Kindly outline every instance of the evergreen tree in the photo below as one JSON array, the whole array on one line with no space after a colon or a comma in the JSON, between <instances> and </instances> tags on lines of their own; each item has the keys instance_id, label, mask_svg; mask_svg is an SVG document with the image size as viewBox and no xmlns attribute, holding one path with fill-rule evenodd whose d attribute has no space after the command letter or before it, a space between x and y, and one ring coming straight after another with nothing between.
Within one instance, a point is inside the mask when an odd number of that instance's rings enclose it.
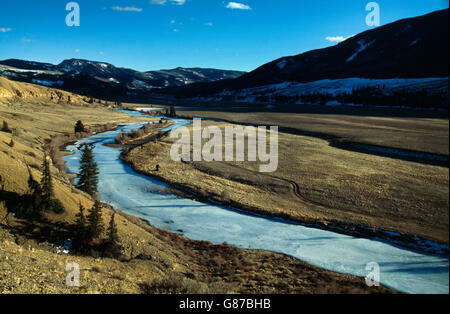
<instances>
[{"instance_id":1,"label":"evergreen tree","mask_svg":"<svg viewBox=\"0 0 450 314\"><path fill-rule=\"evenodd\" d=\"M45 154L44 156L43 167L43 171L41 181L42 198L43 206L47 208L48 208L54 196L54 193L52 179L50 169L50 158L49 156Z\"/></svg>"},{"instance_id":2,"label":"evergreen tree","mask_svg":"<svg viewBox=\"0 0 450 314\"><path fill-rule=\"evenodd\" d=\"M87 236L88 234L88 239L91 240L98 238L103 232L104 228L102 222L102 218L101 205L99 201L95 201L94 205L93 206L89 211L89 213L87 217L88 225Z\"/></svg>"},{"instance_id":3,"label":"evergreen tree","mask_svg":"<svg viewBox=\"0 0 450 314\"><path fill-rule=\"evenodd\" d=\"M54 194L51 179L49 161L46 157L44 160L44 168L41 180L41 184L35 180L30 169L27 164L28 174L29 172L28 185L29 193L24 197L22 202L18 205L16 213L20 218L40 218L44 210L51 210L55 213L59 214L65 211L64 205L57 199L53 197Z\"/></svg>"},{"instance_id":4,"label":"evergreen tree","mask_svg":"<svg viewBox=\"0 0 450 314\"><path fill-rule=\"evenodd\" d=\"M75 125L74 129L75 133L81 132L85 132L85 128L81 120L78 120Z\"/></svg>"},{"instance_id":5,"label":"evergreen tree","mask_svg":"<svg viewBox=\"0 0 450 314\"><path fill-rule=\"evenodd\" d=\"M86 224L86 218L84 214L85 207L84 209L80 202L79 207L79 211L76 215L75 225L74 229L72 246L74 251L79 252L83 252L87 246L89 242L89 240L88 236L89 236Z\"/></svg>"},{"instance_id":6,"label":"evergreen tree","mask_svg":"<svg viewBox=\"0 0 450 314\"><path fill-rule=\"evenodd\" d=\"M42 201L42 190L39 182L35 180L28 165L27 166L29 176L28 180L29 196L29 203L23 205L23 212L19 213L19 216L26 218L37 218L41 216L43 210Z\"/></svg>"},{"instance_id":7,"label":"evergreen tree","mask_svg":"<svg viewBox=\"0 0 450 314\"><path fill-rule=\"evenodd\" d=\"M97 193L98 183L98 168L96 162L94 161L93 150L91 147L86 144L82 150L82 156L80 162L80 169L79 180L76 187L83 191L84 191L92 196Z\"/></svg>"},{"instance_id":8,"label":"evergreen tree","mask_svg":"<svg viewBox=\"0 0 450 314\"><path fill-rule=\"evenodd\" d=\"M168 116L171 117L176 117L176 111L174 106L170 106L169 111L169 112Z\"/></svg>"},{"instance_id":9,"label":"evergreen tree","mask_svg":"<svg viewBox=\"0 0 450 314\"><path fill-rule=\"evenodd\" d=\"M120 244L119 243L119 239L118 235L117 226L115 222L115 213L113 213L110 220L108 230L108 238L106 242L106 249L108 254L114 257L116 257L120 255L122 250L122 248Z\"/></svg>"},{"instance_id":10,"label":"evergreen tree","mask_svg":"<svg viewBox=\"0 0 450 314\"><path fill-rule=\"evenodd\" d=\"M5 121L3 121L3 125L1 131L9 133L13 133L12 132L9 128L8 123Z\"/></svg>"}]
</instances>

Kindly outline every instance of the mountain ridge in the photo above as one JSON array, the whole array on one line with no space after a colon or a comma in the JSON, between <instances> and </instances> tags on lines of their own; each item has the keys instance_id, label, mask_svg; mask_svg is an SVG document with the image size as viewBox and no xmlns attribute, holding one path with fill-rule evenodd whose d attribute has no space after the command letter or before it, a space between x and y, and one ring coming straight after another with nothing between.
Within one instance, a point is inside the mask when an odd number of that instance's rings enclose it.
<instances>
[{"instance_id":1,"label":"mountain ridge","mask_svg":"<svg viewBox=\"0 0 450 314\"><path fill-rule=\"evenodd\" d=\"M158 89L173 86L182 86L198 82L208 82L228 78L235 78L245 73L240 71L214 69L210 68L176 68L142 72L132 69L117 67L109 63L72 58L64 60L57 65L46 63L16 59L9 59L0 61L0 75L13 80L48 86L59 87L66 90L87 94L102 95L112 94L118 96L143 94L152 89Z\"/></svg>"},{"instance_id":2,"label":"mountain ridge","mask_svg":"<svg viewBox=\"0 0 450 314\"><path fill-rule=\"evenodd\" d=\"M336 79L353 77L372 78L410 78L441 77L448 76L449 56L448 28L449 8L417 17L403 19L358 34L334 46L309 51L293 56L281 57L237 78L209 83L199 83L193 84L188 87L170 87L163 90L164 93L171 94L182 97L193 97L201 95L210 95L226 90L235 90L288 82L306 83L324 79Z\"/></svg>"}]
</instances>

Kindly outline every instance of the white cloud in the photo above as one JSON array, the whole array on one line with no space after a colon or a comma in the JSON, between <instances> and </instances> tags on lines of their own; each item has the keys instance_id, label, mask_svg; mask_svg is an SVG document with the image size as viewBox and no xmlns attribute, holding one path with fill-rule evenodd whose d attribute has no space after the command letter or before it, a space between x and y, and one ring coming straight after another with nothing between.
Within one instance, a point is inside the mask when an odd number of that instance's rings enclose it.
<instances>
[{"instance_id":1,"label":"white cloud","mask_svg":"<svg viewBox=\"0 0 450 314\"><path fill-rule=\"evenodd\" d=\"M143 10L142 8L138 8L133 6L131 7L126 6L128 7L113 6L115 7L111 7L111 9L116 11L133 12L142 12Z\"/></svg>"},{"instance_id":2,"label":"white cloud","mask_svg":"<svg viewBox=\"0 0 450 314\"><path fill-rule=\"evenodd\" d=\"M180 31L177 29L173 29L173 32L178 33Z\"/></svg>"},{"instance_id":3,"label":"white cloud","mask_svg":"<svg viewBox=\"0 0 450 314\"><path fill-rule=\"evenodd\" d=\"M251 10L251 7L248 5L243 4L241 3L233 2L229 2L226 8L231 9L247 10Z\"/></svg>"},{"instance_id":4,"label":"white cloud","mask_svg":"<svg viewBox=\"0 0 450 314\"><path fill-rule=\"evenodd\" d=\"M75 53L80 53L80 49L75 49Z\"/></svg>"},{"instance_id":5,"label":"white cloud","mask_svg":"<svg viewBox=\"0 0 450 314\"><path fill-rule=\"evenodd\" d=\"M22 37L21 42L25 43L29 43L33 41L34 40L32 40L28 38L23 38Z\"/></svg>"},{"instance_id":6,"label":"white cloud","mask_svg":"<svg viewBox=\"0 0 450 314\"><path fill-rule=\"evenodd\" d=\"M353 35L347 37L341 36L329 36L325 37L326 40L330 42L334 42L339 43L344 41L351 37L355 36Z\"/></svg>"},{"instance_id":7,"label":"white cloud","mask_svg":"<svg viewBox=\"0 0 450 314\"><path fill-rule=\"evenodd\" d=\"M204 24L207 26L212 27L213 25L213 23L212 22L208 22Z\"/></svg>"},{"instance_id":8,"label":"white cloud","mask_svg":"<svg viewBox=\"0 0 450 314\"><path fill-rule=\"evenodd\" d=\"M163 5L167 3L172 3L174 5L184 5L186 2L186 0L150 0L150 4L159 5Z\"/></svg>"},{"instance_id":9,"label":"white cloud","mask_svg":"<svg viewBox=\"0 0 450 314\"><path fill-rule=\"evenodd\" d=\"M0 32L5 33L5 32L9 32L13 29L9 28L0 28Z\"/></svg>"}]
</instances>

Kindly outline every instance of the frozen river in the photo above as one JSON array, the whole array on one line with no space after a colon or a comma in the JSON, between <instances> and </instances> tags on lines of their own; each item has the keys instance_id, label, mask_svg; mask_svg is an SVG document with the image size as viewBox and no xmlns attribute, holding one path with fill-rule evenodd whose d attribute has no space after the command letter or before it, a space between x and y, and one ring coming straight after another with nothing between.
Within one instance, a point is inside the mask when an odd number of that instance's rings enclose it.
<instances>
[{"instance_id":1,"label":"frozen river","mask_svg":"<svg viewBox=\"0 0 450 314\"><path fill-rule=\"evenodd\" d=\"M290 255L313 265L333 271L365 277L371 271L366 269L366 264L376 262L379 266L381 283L394 289L410 293L449 293L449 257L420 253L402 248L380 241L360 238L308 227L278 219L269 218L243 213L229 208L202 203L170 194L165 192L167 185L156 180L136 173L126 164L119 159L121 149L102 145L114 142L114 138L121 132L139 128L144 123L136 123L129 125L121 125L118 130L99 134L80 140L76 144L66 147L75 154L66 156L65 160L70 172L78 173L80 153L77 147L84 143L93 144L95 157L99 168L99 190L102 200L127 213L147 220L155 227L182 234L190 239L210 241L217 244L225 242L241 248L261 249ZM191 123L187 120L176 119L176 124L169 128L174 128ZM134 115L141 115L137 112L127 112Z\"/></svg>"}]
</instances>

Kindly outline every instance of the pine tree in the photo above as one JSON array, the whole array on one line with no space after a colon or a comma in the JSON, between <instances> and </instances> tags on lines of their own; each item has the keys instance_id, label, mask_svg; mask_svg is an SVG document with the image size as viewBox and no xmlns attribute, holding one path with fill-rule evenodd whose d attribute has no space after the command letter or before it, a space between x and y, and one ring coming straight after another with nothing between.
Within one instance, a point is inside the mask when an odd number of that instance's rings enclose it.
<instances>
[{"instance_id":1,"label":"pine tree","mask_svg":"<svg viewBox=\"0 0 450 314\"><path fill-rule=\"evenodd\" d=\"M82 152L82 156L80 162L80 169L79 180L76 187L83 191L84 191L92 196L97 193L98 183L98 168L96 162L94 161L93 150L91 147L85 144Z\"/></svg>"},{"instance_id":2,"label":"pine tree","mask_svg":"<svg viewBox=\"0 0 450 314\"><path fill-rule=\"evenodd\" d=\"M75 125L74 130L75 133L81 132L85 132L85 128L81 120L78 120Z\"/></svg>"},{"instance_id":3,"label":"pine tree","mask_svg":"<svg viewBox=\"0 0 450 314\"><path fill-rule=\"evenodd\" d=\"M87 232L89 240L93 240L99 237L103 232L104 228L102 222L102 218L101 205L99 201L95 201L94 205L93 206L89 211L89 213L87 217L88 224L88 228Z\"/></svg>"},{"instance_id":4,"label":"pine tree","mask_svg":"<svg viewBox=\"0 0 450 314\"><path fill-rule=\"evenodd\" d=\"M174 106L170 106L168 113L168 116L171 117L176 117L176 111Z\"/></svg>"},{"instance_id":5,"label":"pine tree","mask_svg":"<svg viewBox=\"0 0 450 314\"><path fill-rule=\"evenodd\" d=\"M41 185L40 185L42 193L42 198L43 206L45 207L49 207L54 196L54 193L52 179L50 169L50 158L49 156L45 154L44 156L43 167L43 172L41 180Z\"/></svg>"},{"instance_id":6,"label":"pine tree","mask_svg":"<svg viewBox=\"0 0 450 314\"><path fill-rule=\"evenodd\" d=\"M88 232L86 224L86 218L84 214L85 207L84 209L80 202L79 207L79 213L77 213L75 217L76 217L74 230L72 246L74 251L79 252L80 252L84 251L88 244L89 243Z\"/></svg>"},{"instance_id":7,"label":"pine tree","mask_svg":"<svg viewBox=\"0 0 450 314\"><path fill-rule=\"evenodd\" d=\"M117 226L115 222L115 213L113 213L110 220L108 230L108 238L106 242L106 249L108 254L114 257L116 257L120 255L122 250L122 248L120 244L119 243L119 239L118 235Z\"/></svg>"},{"instance_id":8,"label":"pine tree","mask_svg":"<svg viewBox=\"0 0 450 314\"><path fill-rule=\"evenodd\" d=\"M6 132L8 133L12 133L12 132L9 128L8 123L5 121L3 121L3 125L1 130L0 131Z\"/></svg>"},{"instance_id":9,"label":"pine tree","mask_svg":"<svg viewBox=\"0 0 450 314\"><path fill-rule=\"evenodd\" d=\"M39 182L35 180L28 165L27 166L29 176L28 180L29 196L29 202L23 212L20 216L28 217L37 218L41 216L43 210L42 201L42 190Z\"/></svg>"}]
</instances>

